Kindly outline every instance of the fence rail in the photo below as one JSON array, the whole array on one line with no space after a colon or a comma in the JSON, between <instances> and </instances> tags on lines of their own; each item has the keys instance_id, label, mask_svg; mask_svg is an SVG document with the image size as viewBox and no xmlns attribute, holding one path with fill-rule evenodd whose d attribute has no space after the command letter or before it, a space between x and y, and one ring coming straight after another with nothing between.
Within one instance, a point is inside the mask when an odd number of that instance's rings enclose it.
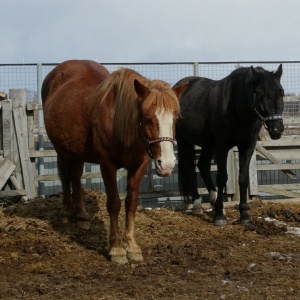
<instances>
[{"instance_id":1,"label":"fence rail","mask_svg":"<svg viewBox=\"0 0 300 300\"><path fill-rule=\"evenodd\" d=\"M47 195L62 191L57 173L56 154L47 140L44 126L39 94L42 80L46 75L56 64L34 64L32 65L0 65L0 90L9 91L8 99L1 100L0 156L0 197L15 196L31 198L40 195ZM251 166L249 196L280 197L299 197L300 185L299 181L300 175L300 106L300 62L283 62L284 73L282 83L287 95L285 99L284 122L286 133L279 141L270 141L262 130L262 141L258 142L257 150L252 160ZM160 78L173 84L183 77L193 75L198 75L218 79L226 76L237 66L260 65L269 70L275 70L280 62L244 62L242 63L212 63L120 64L106 64L107 68L111 71L124 66L133 68L149 78ZM169 197L179 197L176 167L172 176L168 178L160 178L156 176L151 163L141 183L140 194L142 198L158 198L163 200ZM238 154L234 148L228 158L229 176L227 191L235 200L238 196L237 174L238 170ZM98 165L85 164L85 168L83 176L83 186L105 190L101 177L101 171ZM118 175L118 186L121 194L126 192L126 170L119 170ZM201 194L207 194L204 185L199 175L199 190ZM216 170L215 165L212 170Z\"/></svg>"}]
</instances>

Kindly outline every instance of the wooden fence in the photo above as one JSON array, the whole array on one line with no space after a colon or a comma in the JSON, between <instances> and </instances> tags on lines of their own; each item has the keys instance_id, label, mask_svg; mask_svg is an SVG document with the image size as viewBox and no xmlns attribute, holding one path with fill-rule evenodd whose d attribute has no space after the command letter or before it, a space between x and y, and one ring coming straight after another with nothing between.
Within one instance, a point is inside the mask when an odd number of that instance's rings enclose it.
<instances>
[{"instance_id":1,"label":"wooden fence","mask_svg":"<svg viewBox=\"0 0 300 300\"><path fill-rule=\"evenodd\" d=\"M9 98L5 95L0 96L0 107L1 111L0 118L0 198L13 197L22 197L24 201L39 196L39 182L46 181L52 181L60 179L57 174L51 175L39 174L39 170L37 162L39 158L50 157L55 157L57 153L53 150L46 150L40 151L35 149L35 145L38 135L45 135L45 128L39 128L36 121L37 112L43 108L38 104L30 104L26 103L26 90L22 89L9 90ZM300 169L300 148L300 135L284 135L280 140L274 141L267 139L268 135L261 134L262 140L257 142L256 152L251 159L250 173L249 196L252 197L265 193L287 197L300 197L300 187L299 178L296 178L294 171ZM226 189L231 199L238 200L238 153L236 149L232 149L228 157L228 180ZM270 184L258 185L257 173L262 170L266 171L275 170L280 170L285 173L288 177L293 179L294 183L284 184ZM153 184L153 167L151 162L145 175L148 181L148 192L140 195L142 197L166 197L179 196L178 190L173 190L155 191ZM101 172L87 172L83 174L82 178L101 178ZM126 176L126 170L119 170L118 176ZM207 194L206 189L199 188L200 194ZM212 166L212 170L216 170L216 166ZM175 167L174 174L178 171Z\"/></svg>"}]
</instances>

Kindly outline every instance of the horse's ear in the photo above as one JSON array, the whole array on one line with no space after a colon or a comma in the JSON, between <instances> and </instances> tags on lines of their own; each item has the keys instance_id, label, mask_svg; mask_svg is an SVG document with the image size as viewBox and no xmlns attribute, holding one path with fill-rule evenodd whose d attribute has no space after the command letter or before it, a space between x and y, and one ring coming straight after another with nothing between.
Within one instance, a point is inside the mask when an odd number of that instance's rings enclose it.
<instances>
[{"instance_id":1,"label":"horse's ear","mask_svg":"<svg viewBox=\"0 0 300 300\"><path fill-rule=\"evenodd\" d=\"M252 82L256 84L257 83L259 82L261 78L259 73L251 64L251 72L252 78Z\"/></svg>"},{"instance_id":2,"label":"horse's ear","mask_svg":"<svg viewBox=\"0 0 300 300\"><path fill-rule=\"evenodd\" d=\"M280 80L280 79L282 75L282 71L283 73L282 68L282 64L280 64L277 70L274 75L275 75L275 78L279 80Z\"/></svg>"},{"instance_id":3,"label":"horse's ear","mask_svg":"<svg viewBox=\"0 0 300 300\"><path fill-rule=\"evenodd\" d=\"M178 99L180 99L181 96L183 92L189 83L190 82L187 82L183 84L172 88L173 92L175 93Z\"/></svg>"},{"instance_id":4,"label":"horse's ear","mask_svg":"<svg viewBox=\"0 0 300 300\"><path fill-rule=\"evenodd\" d=\"M137 94L139 98L144 99L148 96L150 92L148 88L141 83L136 79L134 81L134 87Z\"/></svg>"}]
</instances>

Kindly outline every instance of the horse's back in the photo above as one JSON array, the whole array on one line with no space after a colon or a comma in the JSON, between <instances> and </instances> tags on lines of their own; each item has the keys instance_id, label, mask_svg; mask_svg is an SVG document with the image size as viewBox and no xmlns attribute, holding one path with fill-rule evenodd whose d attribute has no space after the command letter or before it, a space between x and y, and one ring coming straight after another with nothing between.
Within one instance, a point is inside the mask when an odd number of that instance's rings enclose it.
<instances>
[{"instance_id":1,"label":"horse's back","mask_svg":"<svg viewBox=\"0 0 300 300\"><path fill-rule=\"evenodd\" d=\"M220 81L213 80L208 78L196 76L190 76L182 79L174 85L179 85L185 82L189 82L180 99L181 117L178 121L177 128L190 143L200 146L214 147L214 137L212 124L217 117L218 111L216 110L217 104L220 100L219 94L220 88Z\"/></svg>"},{"instance_id":2,"label":"horse's back","mask_svg":"<svg viewBox=\"0 0 300 300\"><path fill-rule=\"evenodd\" d=\"M108 70L103 66L96 62L88 60L69 60L62 63L57 66L48 74L44 80L42 87L42 99L44 103L50 94L54 92L58 89L69 83L75 83L79 84L79 87L83 86L88 87L92 87L101 83L109 74Z\"/></svg>"},{"instance_id":3,"label":"horse's back","mask_svg":"<svg viewBox=\"0 0 300 300\"><path fill-rule=\"evenodd\" d=\"M45 125L49 137L52 142L55 149L59 153L77 159L86 159L87 156L92 157L91 149L91 130L92 114L94 110L94 105L98 100L95 93L98 87L109 74L105 67L95 62L86 60L71 60L62 63L56 67L48 74L43 83L42 88L42 95Z\"/></svg>"}]
</instances>

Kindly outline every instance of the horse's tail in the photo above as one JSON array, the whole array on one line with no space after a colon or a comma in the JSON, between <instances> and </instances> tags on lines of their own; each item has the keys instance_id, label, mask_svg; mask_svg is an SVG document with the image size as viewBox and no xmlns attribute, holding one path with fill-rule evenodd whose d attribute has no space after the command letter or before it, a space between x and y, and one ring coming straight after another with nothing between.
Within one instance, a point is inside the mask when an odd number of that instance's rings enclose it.
<instances>
[{"instance_id":1,"label":"horse's tail","mask_svg":"<svg viewBox=\"0 0 300 300\"><path fill-rule=\"evenodd\" d=\"M187 141L177 129L176 135L178 154L178 173L179 187L180 193L184 198L185 203L191 203L191 200L195 197L194 192L197 187L197 181L195 167L195 152L194 145Z\"/></svg>"}]
</instances>

